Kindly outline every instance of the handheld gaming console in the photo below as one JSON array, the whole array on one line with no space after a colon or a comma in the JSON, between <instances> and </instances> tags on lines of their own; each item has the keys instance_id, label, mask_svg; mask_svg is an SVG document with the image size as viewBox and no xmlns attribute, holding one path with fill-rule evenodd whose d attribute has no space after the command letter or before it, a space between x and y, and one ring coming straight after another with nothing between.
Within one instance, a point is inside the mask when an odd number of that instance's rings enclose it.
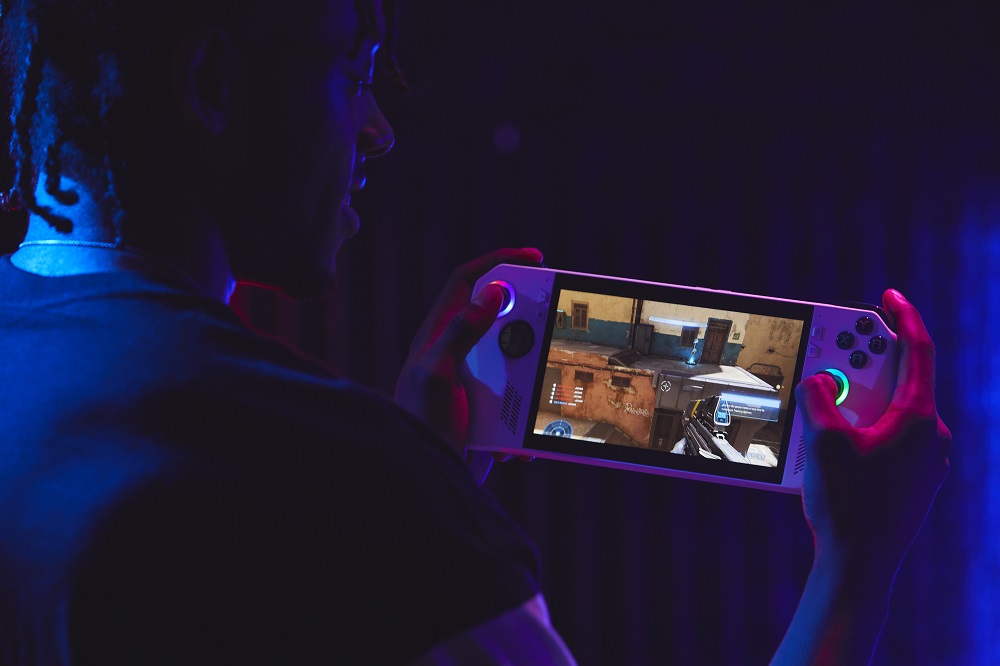
<instances>
[{"instance_id":1,"label":"handheld gaming console","mask_svg":"<svg viewBox=\"0 0 1000 666\"><path fill-rule=\"evenodd\" d=\"M897 341L890 315L878 307L860 304L832 305L508 264L497 266L476 283L475 293L492 282L500 286L505 297L497 320L468 356L464 369L470 408L470 448L588 464L791 493L800 493L805 457L801 414L797 414L793 389L803 376L826 371L838 385L837 403L849 423L861 427L873 424L890 404L897 372Z\"/></svg>"}]
</instances>

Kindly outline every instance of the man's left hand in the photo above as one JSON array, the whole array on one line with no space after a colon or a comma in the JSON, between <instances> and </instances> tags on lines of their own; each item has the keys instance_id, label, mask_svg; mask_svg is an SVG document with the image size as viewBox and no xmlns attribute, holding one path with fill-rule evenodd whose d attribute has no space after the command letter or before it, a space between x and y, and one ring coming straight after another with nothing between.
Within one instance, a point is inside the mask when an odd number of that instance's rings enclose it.
<instances>
[{"instance_id":1,"label":"man's left hand","mask_svg":"<svg viewBox=\"0 0 1000 666\"><path fill-rule=\"evenodd\" d=\"M465 388L461 382L460 369L470 351L494 323L502 303L502 290L495 286L486 286L472 300L472 292L477 280L497 265L502 263L540 265L542 253L533 248L498 250L460 266L451 274L444 288L414 338L396 386L395 398L398 403L436 429L464 456L468 432L469 408Z\"/></svg>"}]
</instances>

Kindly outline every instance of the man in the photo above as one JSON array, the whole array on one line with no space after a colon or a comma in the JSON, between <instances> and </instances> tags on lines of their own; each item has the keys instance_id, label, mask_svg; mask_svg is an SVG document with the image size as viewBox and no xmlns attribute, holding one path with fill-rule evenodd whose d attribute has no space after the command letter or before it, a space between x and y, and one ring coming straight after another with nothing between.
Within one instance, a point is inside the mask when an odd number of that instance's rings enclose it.
<instances>
[{"instance_id":1,"label":"man","mask_svg":"<svg viewBox=\"0 0 1000 666\"><path fill-rule=\"evenodd\" d=\"M0 264L0 344L7 353L0 374L0 658L5 663L573 663L573 658L548 621L532 543L479 486L466 466L464 444L467 407L456 369L498 313L501 295L490 289L471 300L471 284L497 262L539 263L537 250L500 250L457 269L419 332L398 384L395 404L327 374L280 346L252 335L225 306L236 280L266 284L298 297L321 293L333 279L336 250L361 224L349 198L364 185L366 160L386 154L394 138L369 89L374 71L393 73L391 11L376 0L245 1L20 0L5 8L4 27L13 81L13 154L18 164L17 190L32 216L24 244ZM901 387L884 423L861 433L847 426L833 407L830 381L814 377L801 385L811 424L806 510L817 536L817 562L799 612L775 661L856 663L876 642L892 577L947 471L947 437L933 404L933 348L914 308L891 292L884 304L900 321L904 357ZM898 526L875 553L863 552L874 528L858 501L877 502ZM878 466L914 459L896 494L874 482ZM877 599L883 611L858 615Z\"/></svg>"}]
</instances>

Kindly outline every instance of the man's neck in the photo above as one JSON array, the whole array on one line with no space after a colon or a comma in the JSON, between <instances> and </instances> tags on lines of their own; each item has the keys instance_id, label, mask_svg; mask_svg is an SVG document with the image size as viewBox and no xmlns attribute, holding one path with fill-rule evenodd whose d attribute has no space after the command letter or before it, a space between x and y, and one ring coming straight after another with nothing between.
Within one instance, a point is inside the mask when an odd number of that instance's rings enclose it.
<instances>
[{"instance_id":1,"label":"man's neck","mask_svg":"<svg viewBox=\"0 0 1000 666\"><path fill-rule=\"evenodd\" d=\"M221 234L208 215L190 200L175 197L158 209L155 215L143 215L141 220L126 218L125 244L116 242L117 230L103 219L92 199L85 194L83 187L63 177L63 189L72 189L82 196L72 205L61 205L45 193L44 183L40 183L37 191L38 203L70 222L68 232L58 231L41 216L31 214L26 240L11 257L12 263L22 270L49 277L120 271L135 271L176 280L215 300L228 303L235 285Z\"/></svg>"}]
</instances>

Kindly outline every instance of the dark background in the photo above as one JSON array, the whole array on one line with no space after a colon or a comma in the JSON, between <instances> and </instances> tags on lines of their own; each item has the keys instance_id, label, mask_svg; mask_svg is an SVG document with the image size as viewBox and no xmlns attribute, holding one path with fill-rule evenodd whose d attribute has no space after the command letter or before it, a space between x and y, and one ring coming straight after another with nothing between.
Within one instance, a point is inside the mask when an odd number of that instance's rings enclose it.
<instances>
[{"instance_id":1,"label":"dark background","mask_svg":"<svg viewBox=\"0 0 1000 666\"><path fill-rule=\"evenodd\" d=\"M876 664L987 664L1000 662L1000 557L1000 490L995 479L1000 449L991 427L1000 392L1000 354L996 354L1000 238L1000 11L987 4L903 3L571 2L426 0L402 5L400 62L414 89L409 97L382 96L382 105L397 131L396 149L369 169L369 187L354 198L364 227L340 254L340 285L329 300L302 304L248 288L238 290L233 304L262 331L274 334L360 382L390 393L412 336L453 266L502 246L539 246L551 267L819 301L878 301L885 287L899 288L921 311L939 349L938 408L955 435L951 474L899 574ZM582 664L765 664L782 638L811 563L812 540L796 496L538 460L499 465L486 485L538 541L552 620Z\"/></svg>"}]
</instances>

